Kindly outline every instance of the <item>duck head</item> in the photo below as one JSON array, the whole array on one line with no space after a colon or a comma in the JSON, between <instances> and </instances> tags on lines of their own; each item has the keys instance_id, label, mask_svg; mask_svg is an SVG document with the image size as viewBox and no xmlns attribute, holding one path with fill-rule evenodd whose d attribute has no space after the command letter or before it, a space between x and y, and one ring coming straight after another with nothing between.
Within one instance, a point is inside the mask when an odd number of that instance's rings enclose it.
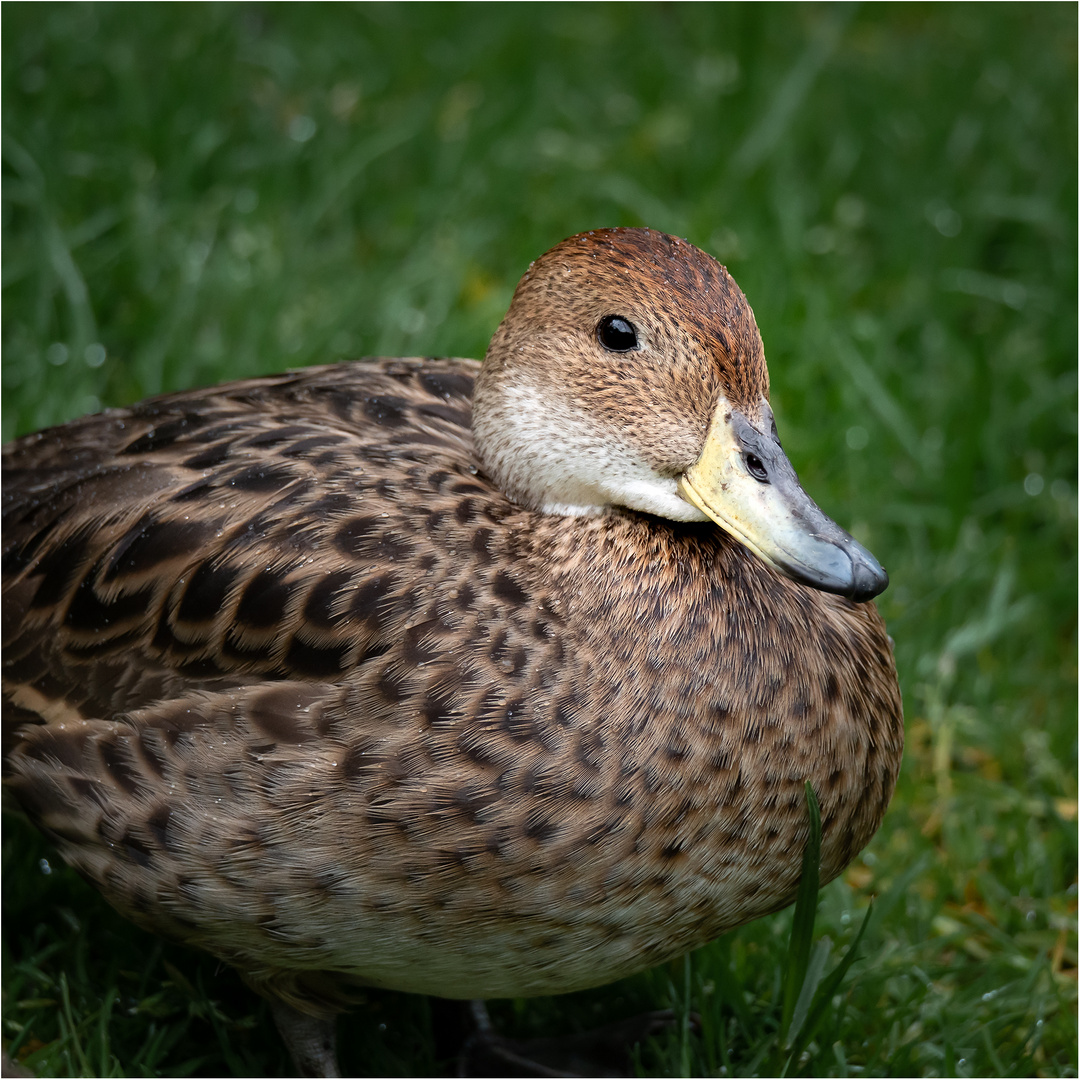
<instances>
[{"instance_id":1,"label":"duck head","mask_svg":"<svg viewBox=\"0 0 1080 1080\"><path fill-rule=\"evenodd\" d=\"M493 338L478 379L472 410L476 451L487 472L510 498L528 508L551 514L592 515L620 506L677 521L713 521L767 564L809 586L864 602L886 589L888 576L872 554L830 519L806 495L780 444L768 398L769 384L761 337L748 302L724 267L691 244L649 229L597 229L568 239L533 263L519 284L508 313Z\"/></svg>"}]
</instances>

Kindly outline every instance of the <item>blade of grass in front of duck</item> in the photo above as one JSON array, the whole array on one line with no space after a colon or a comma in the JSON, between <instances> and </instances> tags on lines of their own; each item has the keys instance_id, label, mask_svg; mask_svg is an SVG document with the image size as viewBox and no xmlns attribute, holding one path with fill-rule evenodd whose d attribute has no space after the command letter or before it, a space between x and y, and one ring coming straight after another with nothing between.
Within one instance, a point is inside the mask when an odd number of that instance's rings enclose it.
<instances>
[{"instance_id":1,"label":"blade of grass in front of duck","mask_svg":"<svg viewBox=\"0 0 1080 1080\"><path fill-rule=\"evenodd\" d=\"M812 1002L805 1014L798 1008L793 1018L793 1029L788 1038L790 1053L780 1076L787 1077L792 1066L796 1063L815 1034L824 1016L827 1007L857 956L857 951L869 923L873 904L868 908L855 938L834 969L821 983L813 994Z\"/></svg>"},{"instance_id":2,"label":"blade of grass in front of duck","mask_svg":"<svg viewBox=\"0 0 1080 1080\"><path fill-rule=\"evenodd\" d=\"M832 941L827 937L823 937L813 948L805 976L802 983L784 1040L784 1049L790 1048L802 1028L823 978L832 948Z\"/></svg>"},{"instance_id":3,"label":"blade of grass in front of duck","mask_svg":"<svg viewBox=\"0 0 1080 1080\"><path fill-rule=\"evenodd\" d=\"M110 1049L110 1022L113 1009L119 997L118 988L112 987L107 990L98 1014L98 1035L97 1039L98 1069L98 1076L108 1076L112 1070L113 1064L113 1059Z\"/></svg>"},{"instance_id":4,"label":"blade of grass in front of duck","mask_svg":"<svg viewBox=\"0 0 1080 1080\"><path fill-rule=\"evenodd\" d=\"M793 1016L809 967L820 877L821 823L819 804L811 783L805 784L809 821L809 831L803 856L802 869L788 951L784 987L781 1029L781 1046L786 1045Z\"/></svg>"},{"instance_id":5,"label":"blade of grass in front of duck","mask_svg":"<svg viewBox=\"0 0 1080 1080\"><path fill-rule=\"evenodd\" d=\"M19 1061L18 1055L23 1045L27 1043L33 1034L33 1021L31 1020L23 1024L21 1028L16 1033L6 1049L8 1056L11 1061Z\"/></svg>"},{"instance_id":6,"label":"blade of grass in front of duck","mask_svg":"<svg viewBox=\"0 0 1080 1080\"><path fill-rule=\"evenodd\" d=\"M688 953L683 957L683 972L684 976L681 1023L681 1031L680 1062L682 1071L679 1075L688 1077L692 1075L691 1068L691 974L692 954Z\"/></svg>"},{"instance_id":7,"label":"blade of grass in front of duck","mask_svg":"<svg viewBox=\"0 0 1080 1080\"><path fill-rule=\"evenodd\" d=\"M71 1004L69 988L66 973L62 972L60 978L61 1003L62 1011L60 1016L62 1037L66 1043L69 1060L80 1075L86 1076L93 1075L80 1039L79 1024L75 1018Z\"/></svg>"}]
</instances>

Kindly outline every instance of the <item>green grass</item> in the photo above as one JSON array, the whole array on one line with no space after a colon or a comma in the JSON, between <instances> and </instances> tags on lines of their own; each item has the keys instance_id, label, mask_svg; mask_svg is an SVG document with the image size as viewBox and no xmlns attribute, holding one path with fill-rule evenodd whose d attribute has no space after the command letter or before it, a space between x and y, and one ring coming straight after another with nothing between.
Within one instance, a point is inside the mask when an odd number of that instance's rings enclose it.
<instances>
[{"instance_id":1,"label":"green grass","mask_svg":"<svg viewBox=\"0 0 1080 1080\"><path fill-rule=\"evenodd\" d=\"M726 262L752 302L765 339L780 433L808 491L882 559L894 582L879 604L895 637L909 741L896 797L879 835L844 876L821 892L816 938L832 942L831 971L877 897L857 959L794 1070L805 1075L1076 1076L1076 592L1076 13L1074 5L327 5L6 4L3 8L3 437L166 390L364 354L481 354L527 262L568 234L595 226L644 224L688 237ZM216 961L152 939L121 921L24 825L5 823L3 1038L40 1075L275 1075L289 1070L264 1006ZM776 1061L791 913L744 928L676 963L590 994L492 1005L502 1031L521 1036L570 1030L653 1007L700 1015L700 1033L682 1022L640 1051L645 1074L764 1075ZM344 1068L385 1076L448 1069L436 1003L384 994L342 1024Z\"/></svg>"}]
</instances>

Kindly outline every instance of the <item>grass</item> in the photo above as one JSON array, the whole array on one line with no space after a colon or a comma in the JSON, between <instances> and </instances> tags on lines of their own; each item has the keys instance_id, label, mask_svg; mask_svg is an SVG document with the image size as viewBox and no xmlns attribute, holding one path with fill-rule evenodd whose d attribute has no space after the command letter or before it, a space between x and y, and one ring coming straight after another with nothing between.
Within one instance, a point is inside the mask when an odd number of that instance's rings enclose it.
<instances>
[{"instance_id":1,"label":"grass","mask_svg":"<svg viewBox=\"0 0 1080 1080\"><path fill-rule=\"evenodd\" d=\"M895 638L909 741L897 794L880 834L820 899L816 935L838 955L852 943L871 897L875 907L854 963L792 1073L843 1076L1065 1076L1077 1074L1076 679L1076 19L1073 5L122 5L3 5L3 437L161 391L364 354L481 354L527 262L568 234L599 225L647 225L686 236L727 263L754 306L770 361L778 426L807 490L885 562L894 583L879 603ZM288 1068L264 1006L217 962L140 934L117 917L24 825L4 825L3 1037L10 1052L41 1075L279 1075ZM653 1075L765 1075L775 1064L791 913L752 924L671 965L589 994L492 1005L501 1029L522 1036L574 1029L651 1007L701 1016L641 1048L640 1071ZM379 1075L431 1074L449 1067L437 1002L384 994L342 1025L344 1068Z\"/></svg>"}]
</instances>

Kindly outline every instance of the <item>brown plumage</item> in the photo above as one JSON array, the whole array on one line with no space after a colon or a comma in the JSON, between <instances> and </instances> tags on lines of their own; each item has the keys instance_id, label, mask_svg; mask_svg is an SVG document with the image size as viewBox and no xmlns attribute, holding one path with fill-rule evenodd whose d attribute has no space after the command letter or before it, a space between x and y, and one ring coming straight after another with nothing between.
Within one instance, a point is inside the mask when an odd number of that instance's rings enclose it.
<instances>
[{"instance_id":1,"label":"brown plumage","mask_svg":"<svg viewBox=\"0 0 1080 1080\"><path fill-rule=\"evenodd\" d=\"M331 1016L360 984L462 998L557 993L606 982L679 954L792 901L806 834L805 781L822 802L822 880L836 876L876 831L892 792L902 748L901 704L889 642L875 607L811 588L777 572L675 493L678 480L700 457L712 415L733 411L761 433L771 424L762 347L749 305L725 270L691 245L648 230L606 230L569 239L530 267L484 361L412 359L328 366L158 398L23 438L4 449L5 764L10 795L117 909L144 927L206 949L237 967L253 988L304 1013ZM614 352L598 339L598 322L613 314L633 324L638 347Z\"/></svg>"}]
</instances>

